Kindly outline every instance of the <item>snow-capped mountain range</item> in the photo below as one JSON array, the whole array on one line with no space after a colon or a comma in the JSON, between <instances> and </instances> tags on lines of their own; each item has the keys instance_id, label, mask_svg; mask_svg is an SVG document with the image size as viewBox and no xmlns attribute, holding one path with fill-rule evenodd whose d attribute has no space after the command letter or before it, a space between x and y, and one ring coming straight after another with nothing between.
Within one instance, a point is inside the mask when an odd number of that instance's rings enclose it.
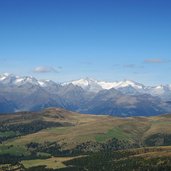
<instances>
[{"instance_id":1,"label":"snow-capped mountain range","mask_svg":"<svg viewBox=\"0 0 171 171\"><path fill-rule=\"evenodd\" d=\"M28 85L35 86L39 86L43 88L45 87L60 86L65 86L71 84L75 85L73 86L78 86L87 91L94 92L98 92L102 90L108 90L114 88L114 89L122 91L124 93L134 94L137 93L141 93L145 94L145 93L157 96L165 96L171 93L171 85L164 85L150 86L146 86L140 83L130 80L119 81L111 82L99 81L94 79L88 78L76 80L64 83L57 83L51 80L39 80L31 76L16 76L12 74L6 73L2 74L0 74L0 83L1 85L10 86L19 86Z\"/></svg>"},{"instance_id":2,"label":"snow-capped mountain range","mask_svg":"<svg viewBox=\"0 0 171 171\"><path fill-rule=\"evenodd\" d=\"M135 115L141 115L144 111L144 115L150 115L160 114L160 112L164 112L171 111L170 103L171 97L171 85L146 86L140 83L130 80L125 80L121 81L111 82L100 81L88 78L82 79L77 80L64 83L57 83L53 81L49 80L39 80L33 77L29 76L16 76L12 74L5 73L0 75L0 113L12 112L16 111L27 110L38 110L42 109L46 107L62 107L70 110L79 111L84 113L105 114L130 116ZM8 103L10 107L8 111Z\"/></svg>"},{"instance_id":3,"label":"snow-capped mountain range","mask_svg":"<svg viewBox=\"0 0 171 171\"><path fill-rule=\"evenodd\" d=\"M118 81L112 82L98 81L93 79L87 78L85 79L81 79L73 81L66 83L64 83L64 85L72 83L74 85L80 86L81 87L86 90L91 91L97 92L103 90L103 89L108 90L113 88L117 90L119 90L125 93L133 93L131 94L138 93L145 93L157 96L167 95L171 93L171 85L164 85L150 86L146 86L140 83L130 80Z\"/></svg>"},{"instance_id":4,"label":"snow-capped mountain range","mask_svg":"<svg viewBox=\"0 0 171 171\"><path fill-rule=\"evenodd\" d=\"M95 85L101 87L101 89L106 89L108 90L112 88L119 89L117 88L127 87L131 86L136 89L140 89L144 88L144 85L137 83L133 81L128 80L116 82L112 82L98 81L93 79L85 78L87 79L82 79L70 82L71 83L75 85L81 86L83 88L95 86Z\"/></svg>"},{"instance_id":5,"label":"snow-capped mountain range","mask_svg":"<svg viewBox=\"0 0 171 171\"><path fill-rule=\"evenodd\" d=\"M49 86L47 85L53 81L50 80L38 80L35 78L31 76L26 76L20 77L22 76L16 76L12 74L6 73L2 74L0 76L0 83L5 85L14 86L20 86L26 84L30 84L44 87L45 86ZM54 84L56 83L54 82L53 82Z\"/></svg>"}]
</instances>

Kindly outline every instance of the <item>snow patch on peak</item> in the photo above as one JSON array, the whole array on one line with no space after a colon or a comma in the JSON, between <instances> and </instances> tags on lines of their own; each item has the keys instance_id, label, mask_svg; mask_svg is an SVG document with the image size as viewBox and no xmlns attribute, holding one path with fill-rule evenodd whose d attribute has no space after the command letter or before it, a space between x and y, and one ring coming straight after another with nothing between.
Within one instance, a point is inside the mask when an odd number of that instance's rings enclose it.
<instances>
[{"instance_id":1,"label":"snow patch on peak","mask_svg":"<svg viewBox=\"0 0 171 171\"><path fill-rule=\"evenodd\" d=\"M39 85L43 87L47 85L46 84L44 81L38 81Z\"/></svg>"},{"instance_id":2,"label":"snow patch on peak","mask_svg":"<svg viewBox=\"0 0 171 171\"><path fill-rule=\"evenodd\" d=\"M87 78L85 79L81 79L70 82L74 85L83 86L87 86L93 83L96 83L98 81L91 79Z\"/></svg>"},{"instance_id":3,"label":"snow patch on peak","mask_svg":"<svg viewBox=\"0 0 171 171\"><path fill-rule=\"evenodd\" d=\"M39 87L40 86L46 88L44 87L48 88L52 87L50 88L55 87L59 86L59 83L57 83L51 80L38 80Z\"/></svg>"},{"instance_id":4,"label":"snow patch on peak","mask_svg":"<svg viewBox=\"0 0 171 171\"><path fill-rule=\"evenodd\" d=\"M162 85L158 85L160 86L156 86L155 89L164 89L164 86Z\"/></svg>"},{"instance_id":5,"label":"snow patch on peak","mask_svg":"<svg viewBox=\"0 0 171 171\"><path fill-rule=\"evenodd\" d=\"M22 78L17 78L15 82L18 83L22 82L23 81L25 80Z\"/></svg>"},{"instance_id":6,"label":"snow patch on peak","mask_svg":"<svg viewBox=\"0 0 171 171\"><path fill-rule=\"evenodd\" d=\"M6 76L0 76L0 81L2 81L6 79Z\"/></svg>"},{"instance_id":7,"label":"snow patch on peak","mask_svg":"<svg viewBox=\"0 0 171 171\"><path fill-rule=\"evenodd\" d=\"M86 79L81 79L69 82L65 84L62 85L70 84L70 83L76 86L78 86L88 91L95 92L97 92L103 89L101 85L100 85L98 81L90 78L84 78Z\"/></svg>"},{"instance_id":8,"label":"snow patch on peak","mask_svg":"<svg viewBox=\"0 0 171 171\"><path fill-rule=\"evenodd\" d=\"M7 78L7 77L14 76L12 74L8 73L2 73L4 74L0 74L0 80L3 80Z\"/></svg>"},{"instance_id":9,"label":"snow patch on peak","mask_svg":"<svg viewBox=\"0 0 171 171\"><path fill-rule=\"evenodd\" d=\"M128 80L112 82L98 81L93 79L87 78L85 79L81 79L70 82L68 83L73 83L71 84L76 85L82 87L84 89L94 91L99 91L103 89L104 89L108 90L113 88L117 89L131 87L137 90L140 90L144 88L145 86L139 83L133 82L135 81Z\"/></svg>"},{"instance_id":10,"label":"snow patch on peak","mask_svg":"<svg viewBox=\"0 0 171 171\"><path fill-rule=\"evenodd\" d=\"M122 87L127 87L132 86L133 88L140 89L144 88L145 86L139 83L129 80L127 80L119 82L119 86Z\"/></svg>"},{"instance_id":11,"label":"snow patch on peak","mask_svg":"<svg viewBox=\"0 0 171 171\"><path fill-rule=\"evenodd\" d=\"M113 88L117 89L131 87L137 90L139 89L139 90L144 88L145 86L141 84L128 80L123 81L111 82L106 82L102 81L104 82L99 82L99 83L102 87L104 89L109 89Z\"/></svg>"}]
</instances>

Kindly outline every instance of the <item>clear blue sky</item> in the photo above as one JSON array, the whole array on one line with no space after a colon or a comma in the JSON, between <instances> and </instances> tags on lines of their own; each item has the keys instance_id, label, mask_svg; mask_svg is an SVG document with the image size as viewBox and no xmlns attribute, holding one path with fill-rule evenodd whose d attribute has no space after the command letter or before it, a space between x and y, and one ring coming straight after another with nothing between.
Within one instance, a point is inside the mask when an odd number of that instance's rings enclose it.
<instances>
[{"instance_id":1,"label":"clear blue sky","mask_svg":"<svg viewBox=\"0 0 171 171\"><path fill-rule=\"evenodd\" d=\"M171 0L26 0L0 0L0 73L7 72L22 75L32 75L39 78L51 79L57 81L63 81L77 79L83 77L91 77L97 79L110 81L126 79L130 79L150 85L171 83Z\"/></svg>"}]
</instances>

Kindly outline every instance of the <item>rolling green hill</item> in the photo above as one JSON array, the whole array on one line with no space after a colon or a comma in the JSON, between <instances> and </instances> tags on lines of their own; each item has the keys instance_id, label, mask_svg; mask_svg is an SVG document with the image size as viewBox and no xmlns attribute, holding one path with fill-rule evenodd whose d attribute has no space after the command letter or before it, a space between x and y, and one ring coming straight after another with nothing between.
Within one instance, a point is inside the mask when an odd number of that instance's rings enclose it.
<instances>
[{"instance_id":1,"label":"rolling green hill","mask_svg":"<svg viewBox=\"0 0 171 171\"><path fill-rule=\"evenodd\" d=\"M141 162L140 166L148 166L149 161L154 160L153 164L162 167L167 160L167 166L170 166L171 154L171 127L171 115L164 115L152 117L131 117L123 118L107 116L87 115L70 112L63 109L55 108L50 108L40 112L24 112L8 115L0 115L0 170L11 169L25 170L34 169L34 167L43 167L46 171L45 167L51 169L66 169L72 165L77 169L80 168L80 163L84 161L85 168L81 168L91 170L94 166L91 162L88 164L85 163L93 159L95 163L102 160L107 155L111 164L104 164L104 167L112 169L114 164L119 168L125 169L123 168L127 166L122 166L122 162L126 162L132 169L134 164ZM118 160L115 155L120 155ZM154 157L158 155L158 159Z\"/></svg>"}]
</instances>

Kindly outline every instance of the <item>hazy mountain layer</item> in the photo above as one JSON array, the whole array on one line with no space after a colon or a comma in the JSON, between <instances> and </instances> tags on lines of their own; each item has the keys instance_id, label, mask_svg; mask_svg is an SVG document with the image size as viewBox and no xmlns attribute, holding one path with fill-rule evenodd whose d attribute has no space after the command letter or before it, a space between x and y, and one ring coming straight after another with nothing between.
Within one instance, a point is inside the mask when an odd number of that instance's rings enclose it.
<instances>
[{"instance_id":1,"label":"hazy mountain layer","mask_svg":"<svg viewBox=\"0 0 171 171\"><path fill-rule=\"evenodd\" d=\"M91 79L82 79L75 81L60 84L49 80L38 80L33 77L21 77L10 74L2 74L0 77L0 113L9 113L19 111L38 111L48 107L61 107L69 110L83 112L81 113L104 114L119 116L143 116L156 115L169 112L171 111L170 98L171 100L171 87L170 85L151 87L132 81L128 80L117 82L109 82L99 81Z\"/></svg>"}]
</instances>

